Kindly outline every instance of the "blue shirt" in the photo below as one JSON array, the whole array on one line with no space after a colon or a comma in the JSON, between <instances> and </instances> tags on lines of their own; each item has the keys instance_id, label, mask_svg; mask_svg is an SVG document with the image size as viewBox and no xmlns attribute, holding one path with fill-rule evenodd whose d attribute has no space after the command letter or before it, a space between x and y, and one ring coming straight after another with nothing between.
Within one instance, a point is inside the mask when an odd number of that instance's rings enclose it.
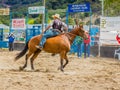
<instances>
[{"instance_id":1,"label":"blue shirt","mask_svg":"<svg viewBox=\"0 0 120 90\"><path fill-rule=\"evenodd\" d=\"M9 36L8 39L9 39L9 43L13 43L15 38L14 36Z\"/></svg>"}]
</instances>

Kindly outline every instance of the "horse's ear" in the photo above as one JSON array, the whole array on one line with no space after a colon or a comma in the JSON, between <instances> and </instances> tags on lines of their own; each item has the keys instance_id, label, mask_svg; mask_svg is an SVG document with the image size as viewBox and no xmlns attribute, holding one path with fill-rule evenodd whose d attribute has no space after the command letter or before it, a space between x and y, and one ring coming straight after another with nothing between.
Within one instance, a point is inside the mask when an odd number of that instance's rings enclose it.
<instances>
[{"instance_id":1,"label":"horse's ear","mask_svg":"<svg viewBox=\"0 0 120 90\"><path fill-rule=\"evenodd\" d=\"M80 24L79 27L82 28L83 28L83 24Z\"/></svg>"},{"instance_id":2,"label":"horse's ear","mask_svg":"<svg viewBox=\"0 0 120 90\"><path fill-rule=\"evenodd\" d=\"M75 22L76 26L79 26L79 20L77 19L75 19Z\"/></svg>"}]
</instances>

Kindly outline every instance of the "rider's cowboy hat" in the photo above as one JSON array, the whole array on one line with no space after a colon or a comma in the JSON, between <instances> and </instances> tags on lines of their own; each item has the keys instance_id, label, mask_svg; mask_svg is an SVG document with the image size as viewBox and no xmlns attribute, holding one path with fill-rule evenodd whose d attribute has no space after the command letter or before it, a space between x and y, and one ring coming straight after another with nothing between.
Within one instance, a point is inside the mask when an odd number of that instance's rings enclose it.
<instances>
[{"instance_id":1,"label":"rider's cowboy hat","mask_svg":"<svg viewBox=\"0 0 120 90\"><path fill-rule=\"evenodd\" d=\"M56 18L61 19L59 14L56 14L51 16L54 18Z\"/></svg>"}]
</instances>

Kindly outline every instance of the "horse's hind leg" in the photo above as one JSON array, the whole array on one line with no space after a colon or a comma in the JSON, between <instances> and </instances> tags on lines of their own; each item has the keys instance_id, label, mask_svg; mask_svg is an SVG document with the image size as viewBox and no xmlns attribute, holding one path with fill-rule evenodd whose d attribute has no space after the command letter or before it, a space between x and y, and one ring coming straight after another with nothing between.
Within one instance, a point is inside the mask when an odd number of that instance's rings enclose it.
<instances>
[{"instance_id":1,"label":"horse's hind leg","mask_svg":"<svg viewBox=\"0 0 120 90\"><path fill-rule=\"evenodd\" d=\"M23 67L20 67L20 70L23 70L26 66L27 68L27 62L28 58L27 60L27 54L25 58L25 63Z\"/></svg>"},{"instance_id":2,"label":"horse's hind leg","mask_svg":"<svg viewBox=\"0 0 120 90\"><path fill-rule=\"evenodd\" d=\"M38 54L42 51L38 49L35 53L34 51L34 53L30 60L31 62L31 69L34 70L34 67L33 62L38 55Z\"/></svg>"},{"instance_id":3,"label":"horse's hind leg","mask_svg":"<svg viewBox=\"0 0 120 90\"><path fill-rule=\"evenodd\" d=\"M30 51L27 55L26 53L25 62L25 63L21 68L20 66L20 70L25 70L23 69L27 67L27 63L28 59L32 54Z\"/></svg>"}]
</instances>

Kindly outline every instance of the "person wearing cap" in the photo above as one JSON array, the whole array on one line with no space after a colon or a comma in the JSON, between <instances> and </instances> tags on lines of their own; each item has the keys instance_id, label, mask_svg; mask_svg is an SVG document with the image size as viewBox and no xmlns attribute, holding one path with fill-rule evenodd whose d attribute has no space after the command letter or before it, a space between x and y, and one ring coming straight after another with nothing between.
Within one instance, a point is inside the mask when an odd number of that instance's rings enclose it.
<instances>
[{"instance_id":1,"label":"person wearing cap","mask_svg":"<svg viewBox=\"0 0 120 90\"><path fill-rule=\"evenodd\" d=\"M14 40L15 38L12 32L8 37L9 41L9 51L13 51L14 47Z\"/></svg>"},{"instance_id":2,"label":"person wearing cap","mask_svg":"<svg viewBox=\"0 0 120 90\"><path fill-rule=\"evenodd\" d=\"M90 36L88 31L86 31L87 39L84 39L83 43L84 41L84 58L86 58L86 53L88 58L89 56L90 58Z\"/></svg>"},{"instance_id":3,"label":"person wearing cap","mask_svg":"<svg viewBox=\"0 0 120 90\"><path fill-rule=\"evenodd\" d=\"M62 22L59 14L54 14L56 15L52 15L53 20L54 19L52 23L47 26L42 35L42 39L41 39L39 47L38 45L35 47L41 50L43 47L46 41L46 37L47 38L59 35L60 34L68 31L68 29L67 25L63 22ZM48 33L46 31L50 29L52 31ZM52 29L49 28L53 27L52 28Z\"/></svg>"}]
</instances>

